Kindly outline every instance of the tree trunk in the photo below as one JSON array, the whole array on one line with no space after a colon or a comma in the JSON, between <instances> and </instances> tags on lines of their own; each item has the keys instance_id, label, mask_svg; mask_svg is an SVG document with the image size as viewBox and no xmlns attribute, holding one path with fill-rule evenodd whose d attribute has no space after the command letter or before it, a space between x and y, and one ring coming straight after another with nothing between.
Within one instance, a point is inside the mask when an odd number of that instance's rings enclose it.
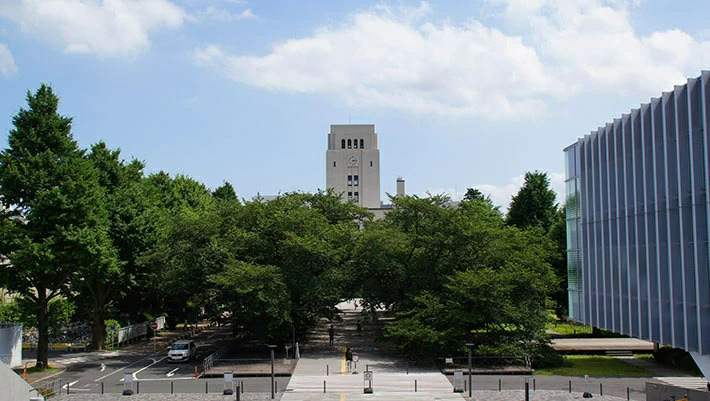
<instances>
[{"instance_id":1,"label":"tree trunk","mask_svg":"<svg viewBox=\"0 0 710 401\"><path fill-rule=\"evenodd\" d=\"M37 318L38 342L36 364L44 369L48 368L48 347L49 343L48 332L48 303L45 288L39 289L38 287L37 292Z\"/></svg>"},{"instance_id":2,"label":"tree trunk","mask_svg":"<svg viewBox=\"0 0 710 401\"><path fill-rule=\"evenodd\" d=\"M94 311L92 314L92 337L91 350L104 350L105 332L105 326L102 314L100 311Z\"/></svg>"},{"instance_id":3,"label":"tree trunk","mask_svg":"<svg viewBox=\"0 0 710 401\"><path fill-rule=\"evenodd\" d=\"M102 293L97 290L91 293L94 295L94 307L92 311L92 337L91 350L103 350L106 332L103 312L105 304Z\"/></svg>"}]
</instances>

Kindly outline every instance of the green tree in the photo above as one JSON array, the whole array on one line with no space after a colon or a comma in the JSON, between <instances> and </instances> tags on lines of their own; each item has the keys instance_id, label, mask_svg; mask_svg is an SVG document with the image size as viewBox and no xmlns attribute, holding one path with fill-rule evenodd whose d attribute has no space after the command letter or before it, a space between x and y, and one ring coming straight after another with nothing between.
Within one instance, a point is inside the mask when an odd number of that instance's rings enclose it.
<instances>
[{"instance_id":1,"label":"green tree","mask_svg":"<svg viewBox=\"0 0 710 401\"><path fill-rule=\"evenodd\" d=\"M563 205L557 212L553 223L548 234L552 247L550 262L557 279L557 285L554 291L552 292L551 297L555 304L555 312L559 318L563 318L567 316L568 312L568 303L567 260L566 223L566 207Z\"/></svg>"},{"instance_id":2,"label":"green tree","mask_svg":"<svg viewBox=\"0 0 710 401\"><path fill-rule=\"evenodd\" d=\"M509 209L507 219L508 224L524 229L531 227L541 227L546 234L552 225L557 208L555 201L556 197L555 193L550 187L550 180L547 173L536 171L525 173L525 182L517 194L513 196Z\"/></svg>"},{"instance_id":3,"label":"green tree","mask_svg":"<svg viewBox=\"0 0 710 401\"><path fill-rule=\"evenodd\" d=\"M231 314L233 327L243 326L260 339L268 340L283 337L290 327L290 301L287 288L279 269L274 266L257 265L233 260L227 263L224 270L210 278L210 282L218 287L220 299L228 305L228 310Z\"/></svg>"},{"instance_id":4,"label":"green tree","mask_svg":"<svg viewBox=\"0 0 710 401\"><path fill-rule=\"evenodd\" d=\"M146 248L146 243L151 237L149 230L153 228L146 229L145 213L148 207L147 200L140 191L140 182L142 178L143 163L137 160L127 163L120 158L120 150L110 150L103 141L92 146L87 158L96 170L99 183L104 190L106 207L108 215L108 229L102 245L104 251L96 255L83 266L80 277L75 283L75 288L89 299L92 325L92 349L103 349L106 334L105 323L107 309L123 293L127 292L135 281L137 256Z\"/></svg>"},{"instance_id":5,"label":"green tree","mask_svg":"<svg viewBox=\"0 0 710 401\"><path fill-rule=\"evenodd\" d=\"M212 195L217 199L228 201L237 201L237 196L233 186L229 182L225 181L223 184L212 192Z\"/></svg>"},{"instance_id":6,"label":"green tree","mask_svg":"<svg viewBox=\"0 0 710 401\"><path fill-rule=\"evenodd\" d=\"M46 368L48 356L48 306L50 301L65 292L78 267L83 266L104 250L103 238L106 230L106 214L103 202L103 192L98 183L95 171L85 158L71 134L71 119L58 114L58 98L49 86L43 85L33 94L27 93L28 108L20 110L14 118L9 137L9 147L0 153L0 202L10 208L3 211L0 221L0 253L8 258L11 263L0 265L3 285L33 303L37 314L38 345L37 362Z\"/></svg>"}]
</instances>

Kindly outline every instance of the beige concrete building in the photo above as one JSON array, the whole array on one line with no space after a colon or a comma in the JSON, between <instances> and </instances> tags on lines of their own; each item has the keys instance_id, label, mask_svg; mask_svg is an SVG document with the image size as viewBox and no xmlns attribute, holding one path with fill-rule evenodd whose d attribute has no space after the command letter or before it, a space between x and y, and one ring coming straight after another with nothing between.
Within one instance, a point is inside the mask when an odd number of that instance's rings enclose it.
<instances>
[{"instance_id":1,"label":"beige concrete building","mask_svg":"<svg viewBox=\"0 0 710 401\"><path fill-rule=\"evenodd\" d=\"M348 125L331 125L328 137L328 148L326 154L326 187L331 188L342 194L343 200L352 200L361 206L371 209L381 209L380 186L380 156L377 144L377 135L373 124L350 124Z\"/></svg>"}]
</instances>

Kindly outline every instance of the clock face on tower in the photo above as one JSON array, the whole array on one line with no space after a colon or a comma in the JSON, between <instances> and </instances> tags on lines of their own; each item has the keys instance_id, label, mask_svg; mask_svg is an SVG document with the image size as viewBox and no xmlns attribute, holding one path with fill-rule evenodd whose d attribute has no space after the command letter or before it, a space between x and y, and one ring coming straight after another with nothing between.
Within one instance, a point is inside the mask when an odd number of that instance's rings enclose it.
<instances>
[{"instance_id":1,"label":"clock face on tower","mask_svg":"<svg viewBox=\"0 0 710 401\"><path fill-rule=\"evenodd\" d=\"M358 164L358 158L355 156L352 156L348 157L348 165L353 166L357 166Z\"/></svg>"}]
</instances>

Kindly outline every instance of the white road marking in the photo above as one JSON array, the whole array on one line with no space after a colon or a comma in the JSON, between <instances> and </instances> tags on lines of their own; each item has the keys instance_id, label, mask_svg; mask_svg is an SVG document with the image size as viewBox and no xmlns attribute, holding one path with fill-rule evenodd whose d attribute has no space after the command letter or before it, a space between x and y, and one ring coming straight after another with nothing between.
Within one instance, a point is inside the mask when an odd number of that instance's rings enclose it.
<instances>
[{"instance_id":1,"label":"white road marking","mask_svg":"<svg viewBox=\"0 0 710 401\"><path fill-rule=\"evenodd\" d=\"M171 377L174 376L175 372L180 368L176 368L166 374L167 377Z\"/></svg>"},{"instance_id":2,"label":"white road marking","mask_svg":"<svg viewBox=\"0 0 710 401\"><path fill-rule=\"evenodd\" d=\"M157 360L150 358L150 359L154 362L140 369L132 374L134 380L138 381L137 374L154 365L158 363L167 358L168 357L164 357ZM121 381L125 380L123 379L119 380Z\"/></svg>"},{"instance_id":3,"label":"white road marking","mask_svg":"<svg viewBox=\"0 0 710 401\"><path fill-rule=\"evenodd\" d=\"M100 371L104 371L106 368L106 366L103 362L100 367Z\"/></svg>"},{"instance_id":4,"label":"white road marking","mask_svg":"<svg viewBox=\"0 0 710 401\"><path fill-rule=\"evenodd\" d=\"M98 382L110 376L123 370L140 362L148 358L142 358L130 364L116 370L110 373L98 378L94 380L94 382Z\"/></svg>"},{"instance_id":5,"label":"white road marking","mask_svg":"<svg viewBox=\"0 0 710 401\"><path fill-rule=\"evenodd\" d=\"M160 378L147 378L138 380L141 382L156 381L163 381L184 380L195 380L195 378L193 377L188 377L180 376L180 377ZM321 389L322 391L322 387L318 387Z\"/></svg>"},{"instance_id":6,"label":"white road marking","mask_svg":"<svg viewBox=\"0 0 710 401\"><path fill-rule=\"evenodd\" d=\"M65 386L62 386L63 389L67 389L67 387L70 387L78 382L78 380L73 382L63 385Z\"/></svg>"}]
</instances>

